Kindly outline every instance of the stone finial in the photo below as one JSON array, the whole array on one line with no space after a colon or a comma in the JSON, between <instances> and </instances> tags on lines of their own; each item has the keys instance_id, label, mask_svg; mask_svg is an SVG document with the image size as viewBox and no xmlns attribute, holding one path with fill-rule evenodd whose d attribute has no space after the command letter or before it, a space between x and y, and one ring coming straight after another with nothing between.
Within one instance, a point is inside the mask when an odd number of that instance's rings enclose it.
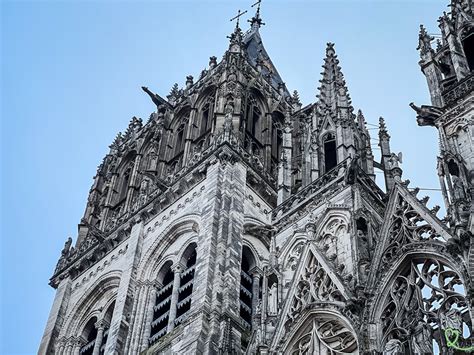
<instances>
[{"instance_id":1,"label":"stone finial","mask_svg":"<svg viewBox=\"0 0 474 355\"><path fill-rule=\"evenodd\" d=\"M302 104L301 103L298 91L296 90L293 91L292 99L293 103L298 106L301 107Z\"/></svg>"},{"instance_id":2,"label":"stone finial","mask_svg":"<svg viewBox=\"0 0 474 355\"><path fill-rule=\"evenodd\" d=\"M379 139L382 140L389 140L390 138L390 134L389 136L387 128L385 122L385 121L383 117L380 117L379 120Z\"/></svg>"},{"instance_id":3,"label":"stone finial","mask_svg":"<svg viewBox=\"0 0 474 355\"><path fill-rule=\"evenodd\" d=\"M179 97L180 96L180 92L179 87L177 83L175 83L171 89L169 95L167 95L167 98L170 104L174 105Z\"/></svg>"},{"instance_id":4,"label":"stone finial","mask_svg":"<svg viewBox=\"0 0 474 355\"><path fill-rule=\"evenodd\" d=\"M367 123L366 121L363 113L362 110L359 109L357 113L357 121L360 129L367 133L368 133L367 127Z\"/></svg>"}]
</instances>

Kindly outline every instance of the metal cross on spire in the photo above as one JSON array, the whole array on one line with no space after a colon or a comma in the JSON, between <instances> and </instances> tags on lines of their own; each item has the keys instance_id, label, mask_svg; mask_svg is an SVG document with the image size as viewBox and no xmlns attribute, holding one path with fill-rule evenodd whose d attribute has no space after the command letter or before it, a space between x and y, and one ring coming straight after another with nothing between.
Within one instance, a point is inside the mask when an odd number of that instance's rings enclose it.
<instances>
[{"instance_id":1,"label":"metal cross on spire","mask_svg":"<svg viewBox=\"0 0 474 355\"><path fill-rule=\"evenodd\" d=\"M258 16L260 15L260 9L262 0L258 0L257 2L250 6L252 7L259 6L257 7L256 16Z\"/></svg>"},{"instance_id":2,"label":"metal cross on spire","mask_svg":"<svg viewBox=\"0 0 474 355\"><path fill-rule=\"evenodd\" d=\"M262 0L258 0L258 1L254 3L254 4L250 6L253 7L257 6L257 8L255 16L250 19L249 21L252 25L252 27L255 23L259 28L262 25L264 25L261 18L260 17L260 12L261 4Z\"/></svg>"},{"instance_id":3,"label":"metal cross on spire","mask_svg":"<svg viewBox=\"0 0 474 355\"><path fill-rule=\"evenodd\" d=\"M239 28L239 23L240 17L246 13L247 13L247 10L246 10L243 12L242 13L240 9L238 10L238 14L231 19L230 20L230 21L237 20L236 23L236 29Z\"/></svg>"}]
</instances>

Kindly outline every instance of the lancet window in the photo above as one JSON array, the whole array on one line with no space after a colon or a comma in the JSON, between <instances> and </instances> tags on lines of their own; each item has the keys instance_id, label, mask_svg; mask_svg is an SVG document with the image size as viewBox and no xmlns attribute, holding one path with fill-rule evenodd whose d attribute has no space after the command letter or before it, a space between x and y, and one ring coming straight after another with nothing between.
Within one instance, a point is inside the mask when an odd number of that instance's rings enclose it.
<instances>
[{"instance_id":1,"label":"lancet window","mask_svg":"<svg viewBox=\"0 0 474 355\"><path fill-rule=\"evenodd\" d=\"M85 327L83 332L82 335L85 340L86 344L85 345L81 347L80 352L81 355L92 355L96 340L97 336L97 330L95 326L96 321L97 323L97 318L93 316L88 322Z\"/></svg>"},{"instance_id":2,"label":"lancet window","mask_svg":"<svg viewBox=\"0 0 474 355\"><path fill-rule=\"evenodd\" d=\"M325 172L329 171L337 165L336 141L335 137L333 133L329 133L324 137L323 141L324 157L324 162Z\"/></svg>"},{"instance_id":3,"label":"lancet window","mask_svg":"<svg viewBox=\"0 0 474 355\"><path fill-rule=\"evenodd\" d=\"M175 157L182 153L184 151L185 135L185 126L186 125L182 124L177 129L175 142L174 147L173 157Z\"/></svg>"},{"instance_id":4,"label":"lancet window","mask_svg":"<svg viewBox=\"0 0 474 355\"><path fill-rule=\"evenodd\" d=\"M119 197L119 202L126 198L127 193L131 175L131 167L128 167L123 174L121 182Z\"/></svg>"},{"instance_id":5,"label":"lancet window","mask_svg":"<svg viewBox=\"0 0 474 355\"><path fill-rule=\"evenodd\" d=\"M110 323L112 318L115 302L113 302L107 309L102 318L92 317L87 323L81 335L85 342L85 344L80 348L79 353L81 355L101 355L105 354L105 348L108 336Z\"/></svg>"},{"instance_id":6,"label":"lancet window","mask_svg":"<svg viewBox=\"0 0 474 355\"><path fill-rule=\"evenodd\" d=\"M159 274L158 281L159 287L157 292L150 334L149 343L153 344L174 328L185 321L191 309L191 300L194 283L194 279L196 263L196 244L193 243L187 247L182 256L180 261L173 266L170 261L162 268Z\"/></svg>"},{"instance_id":7,"label":"lancet window","mask_svg":"<svg viewBox=\"0 0 474 355\"><path fill-rule=\"evenodd\" d=\"M466 35L464 35L462 39L462 43L467 62L469 67L471 71L474 71L474 28L470 28L472 29L466 31Z\"/></svg>"}]
</instances>

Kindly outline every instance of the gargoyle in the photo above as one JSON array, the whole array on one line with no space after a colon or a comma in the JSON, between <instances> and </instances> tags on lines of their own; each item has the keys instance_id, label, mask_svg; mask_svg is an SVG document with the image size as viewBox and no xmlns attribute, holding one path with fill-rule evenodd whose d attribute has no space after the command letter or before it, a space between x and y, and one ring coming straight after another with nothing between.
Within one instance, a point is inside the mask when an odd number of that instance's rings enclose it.
<instances>
[{"instance_id":1,"label":"gargoyle","mask_svg":"<svg viewBox=\"0 0 474 355\"><path fill-rule=\"evenodd\" d=\"M154 93L149 90L148 87L142 86L142 90L148 94L153 102L157 107L157 108L163 105L168 104L169 106L169 103L167 101L157 94Z\"/></svg>"},{"instance_id":2,"label":"gargoyle","mask_svg":"<svg viewBox=\"0 0 474 355\"><path fill-rule=\"evenodd\" d=\"M411 108L416 111L417 115L417 122L419 126L434 126L434 121L442 115L443 111L439 108L434 106L424 105L420 107L416 106L413 102L409 104Z\"/></svg>"}]
</instances>

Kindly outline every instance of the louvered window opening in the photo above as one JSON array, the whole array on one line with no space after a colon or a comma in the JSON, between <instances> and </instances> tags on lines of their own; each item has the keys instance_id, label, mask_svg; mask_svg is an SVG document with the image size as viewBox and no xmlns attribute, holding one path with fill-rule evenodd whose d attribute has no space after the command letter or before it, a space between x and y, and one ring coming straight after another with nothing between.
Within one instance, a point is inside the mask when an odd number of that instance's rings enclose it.
<instances>
[{"instance_id":1,"label":"louvered window opening","mask_svg":"<svg viewBox=\"0 0 474 355\"><path fill-rule=\"evenodd\" d=\"M194 284L194 280L196 261L196 251L194 250L191 254L186 263L186 268L181 274L177 305L176 318L174 322L176 326L184 322L189 314L191 307L191 298Z\"/></svg>"},{"instance_id":2,"label":"louvered window opening","mask_svg":"<svg viewBox=\"0 0 474 355\"><path fill-rule=\"evenodd\" d=\"M168 270L163 280L164 286L157 292L155 305L154 307L153 320L151 324L151 329L149 343L152 344L156 342L160 338L166 334L167 330L169 316L171 304L171 300L173 291L173 281L174 275L172 271Z\"/></svg>"},{"instance_id":3,"label":"louvered window opening","mask_svg":"<svg viewBox=\"0 0 474 355\"><path fill-rule=\"evenodd\" d=\"M252 290L252 279L249 273L249 266L248 262L245 257L242 260L241 268L240 293L240 316L244 327L250 330L252 321L252 297L253 299Z\"/></svg>"}]
</instances>

